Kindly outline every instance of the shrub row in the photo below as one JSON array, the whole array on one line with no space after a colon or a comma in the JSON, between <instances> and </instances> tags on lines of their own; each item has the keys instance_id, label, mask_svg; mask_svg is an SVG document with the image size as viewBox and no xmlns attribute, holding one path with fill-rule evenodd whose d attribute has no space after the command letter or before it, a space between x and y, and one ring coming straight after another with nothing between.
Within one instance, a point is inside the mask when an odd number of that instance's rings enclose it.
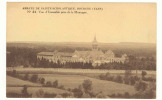
<instances>
[{"instance_id":1,"label":"shrub row","mask_svg":"<svg viewBox=\"0 0 162 100\"><path fill-rule=\"evenodd\" d=\"M108 73L104 74L99 75L99 78L102 80L113 81L114 82L128 84L133 85L137 82L135 81L138 81L140 78L136 76L120 76L122 75L113 76Z\"/></svg>"}]
</instances>

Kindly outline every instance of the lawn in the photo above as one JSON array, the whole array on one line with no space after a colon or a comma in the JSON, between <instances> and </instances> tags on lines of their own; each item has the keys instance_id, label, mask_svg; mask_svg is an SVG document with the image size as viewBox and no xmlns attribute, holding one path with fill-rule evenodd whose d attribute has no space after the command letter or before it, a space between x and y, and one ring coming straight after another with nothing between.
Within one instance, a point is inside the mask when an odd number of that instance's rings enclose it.
<instances>
[{"instance_id":1,"label":"lawn","mask_svg":"<svg viewBox=\"0 0 162 100\"><path fill-rule=\"evenodd\" d=\"M37 76L45 78L46 82L49 81L54 82L52 81L58 80L59 85L65 85L63 86L67 89L68 88L76 88L83 83L84 80L88 79L92 81L93 87L93 91L97 93L101 91L106 95L108 94L117 93L122 93L129 92L130 94L134 94L136 92L133 86L119 83L109 81L101 80L97 79L84 76L76 75L66 75L50 74L40 74Z\"/></svg>"}]
</instances>

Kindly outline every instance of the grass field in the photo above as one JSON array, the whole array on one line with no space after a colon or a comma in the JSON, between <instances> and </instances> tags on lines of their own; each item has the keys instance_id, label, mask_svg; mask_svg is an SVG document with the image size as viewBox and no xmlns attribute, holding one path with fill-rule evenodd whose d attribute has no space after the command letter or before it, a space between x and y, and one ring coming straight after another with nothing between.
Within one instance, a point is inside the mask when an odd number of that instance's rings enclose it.
<instances>
[{"instance_id":1,"label":"grass field","mask_svg":"<svg viewBox=\"0 0 162 100\"><path fill-rule=\"evenodd\" d=\"M29 94L32 94L32 97L37 97L36 93L40 90L43 90L45 94L46 93L53 93L57 94L68 93L68 91L55 88L45 87L28 87L27 91L28 91ZM9 92L16 93L21 93L21 92L23 88L24 87L7 87L6 91L8 92L6 93L11 93Z\"/></svg>"},{"instance_id":2,"label":"grass field","mask_svg":"<svg viewBox=\"0 0 162 100\"><path fill-rule=\"evenodd\" d=\"M46 81L50 81L52 82L56 80L58 80L59 85L65 85L63 86L67 89L68 88L76 88L83 83L84 80L88 79L92 81L93 87L93 91L97 93L101 91L106 95L108 94L117 93L122 93L129 92L130 94L134 94L136 92L133 86L119 83L109 81L101 80L97 79L84 76L76 75L64 75L52 74L54 75L50 74L40 74L37 76L42 77L44 77Z\"/></svg>"},{"instance_id":3,"label":"grass field","mask_svg":"<svg viewBox=\"0 0 162 100\"><path fill-rule=\"evenodd\" d=\"M29 94L32 94L32 97L37 97L36 94L36 92L40 90L41 88L44 92L45 93L53 93L58 94L67 93L68 91L55 88L47 87L41 87L41 85L40 84L36 84L28 81L24 81L19 79L8 76L7 77L7 83L6 92L8 93L12 93L10 92L15 93L21 93L22 89L23 89L23 85L27 85L28 87L27 91L28 91Z\"/></svg>"},{"instance_id":4,"label":"grass field","mask_svg":"<svg viewBox=\"0 0 162 100\"><path fill-rule=\"evenodd\" d=\"M126 71L124 70L113 70L99 69L71 69L57 68L21 68L15 67L17 68L7 68L7 71L12 71L13 69L17 70L17 72L23 73L21 72L28 73L32 72L31 73L33 72L38 73L42 73L46 74L46 73L48 74L58 72L74 73L108 73L106 72L115 73L123 73ZM156 74L156 71L154 71L144 70L149 74ZM135 75L136 71L137 70L132 70L132 74L133 72ZM138 70L138 73L141 74L142 70Z\"/></svg>"},{"instance_id":5,"label":"grass field","mask_svg":"<svg viewBox=\"0 0 162 100\"><path fill-rule=\"evenodd\" d=\"M92 81L93 88L93 92L96 93L102 91L104 95L110 95L114 93L116 94L120 93L123 94L126 92L128 92L130 94L135 94L136 92L134 86L118 83L110 81L102 80L97 79L96 77L101 74L104 74L108 72L111 74L116 75L124 75L125 71L126 70L107 70L89 69L73 69L51 68L16 68L12 69L7 69L8 72L12 72L15 69L18 74L23 76L27 73L29 74L29 78L32 74L38 74L38 77L41 78L45 78L46 83L48 81L55 82L53 81L58 80L59 86L62 85L67 89L69 88L71 89L76 88L83 83L84 80L88 79ZM61 91L58 89L42 87L37 87L41 85L39 84L32 83L28 81L24 81L19 79L8 76L7 77L7 91L15 90L12 88L18 89L22 87L15 88L11 86L24 86L22 85L35 86L33 87L29 87L29 91L34 94L37 91L41 88L43 88L44 91L61 93ZM156 78L156 71L145 71L147 72L147 76L146 77L150 76ZM143 71L138 71L138 76L141 76L141 72ZM134 70L132 72L135 76L136 71ZM62 92L66 92L65 90L62 90Z\"/></svg>"},{"instance_id":6,"label":"grass field","mask_svg":"<svg viewBox=\"0 0 162 100\"><path fill-rule=\"evenodd\" d=\"M13 87L16 86L14 87L19 86L24 86L25 85L30 86L34 87L32 86L37 87L42 86L39 84L34 83L27 81L26 81L16 78L9 76L7 76L6 81L7 79L6 84L7 82L7 87L11 87L9 86Z\"/></svg>"}]
</instances>

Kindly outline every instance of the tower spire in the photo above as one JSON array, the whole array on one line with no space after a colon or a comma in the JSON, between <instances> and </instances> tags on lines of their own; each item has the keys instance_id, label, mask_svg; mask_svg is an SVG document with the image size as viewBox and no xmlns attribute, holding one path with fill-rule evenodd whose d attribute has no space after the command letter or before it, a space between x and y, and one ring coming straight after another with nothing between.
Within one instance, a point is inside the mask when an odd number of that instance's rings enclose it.
<instances>
[{"instance_id":1,"label":"tower spire","mask_svg":"<svg viewBox=\"0 0 162 100\"><path fill-rule=\"evenodd\" d=\"M94 40L95 42L96 40L96 35L95 33Z\"/></svg>"},{"instance_id":2,"label":"tower spire","mask_svg":"<svg viewBox=\"0 0 162 100\"><path fill-rule=\"evenodd\" d=\"M94 39L92 43L92 50L98 50L98 43L96 39L96 35L95 33Z\"/></svg>"}]
</instances>

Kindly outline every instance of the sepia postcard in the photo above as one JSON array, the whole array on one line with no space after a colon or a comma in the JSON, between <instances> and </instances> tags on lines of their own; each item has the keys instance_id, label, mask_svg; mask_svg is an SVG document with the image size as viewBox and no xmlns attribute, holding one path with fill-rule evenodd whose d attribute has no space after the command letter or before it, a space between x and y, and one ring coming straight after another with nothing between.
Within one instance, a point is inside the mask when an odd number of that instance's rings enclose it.
<instances>
[{"instance_id":1,"label":"sepia postcard","mask_svg":"<svg viewBox=\"0 0 162 100\"><path fill-rule=\"evenodd\" d=\"M156 99L156 14L156 3L68 3L64 2L60 3L49 3L13 2L7 2L7 24L6 43L7 47L6 56L7 58L6 63L6 97L9 98L93 98L116 99L116 98L123 99Z\"/></svg>"}]
</instances>

